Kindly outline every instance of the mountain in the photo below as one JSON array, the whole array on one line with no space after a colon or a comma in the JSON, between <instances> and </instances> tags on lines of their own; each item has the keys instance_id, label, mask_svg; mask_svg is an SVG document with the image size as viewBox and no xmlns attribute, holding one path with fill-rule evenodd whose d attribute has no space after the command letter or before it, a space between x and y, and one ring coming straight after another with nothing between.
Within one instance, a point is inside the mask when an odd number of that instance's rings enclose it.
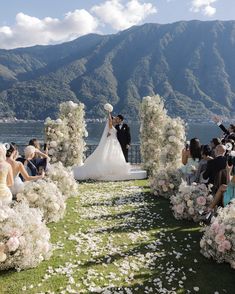
<instances>
[{"instance_id":1,"label":"mountain","mask_svg":"<svg viewBox=\"0 0 235 294\"><path fill-rule=\"evenodd\" d=\"M14 116L27 119L43 119L49 116L54 117L60 102L70 100L83 102L86 106L87 117L102 117L104 113L103 106L107 101L114 105L115 113L119 112L130 118L137 118L140 100L144 96L157 93L164 97L167 108L170 114L190 118L207 118L213 113L225 115L229 117L235 114L235 21L212 21L208 22L194 21L181 21L173 24L145 24L141 26L135 26L116 34L110 35L100 35L92 34L81 37L71 42L49 46L38 46L8 50L0 50L0 116Z\"/></svg>"}]
</instances>

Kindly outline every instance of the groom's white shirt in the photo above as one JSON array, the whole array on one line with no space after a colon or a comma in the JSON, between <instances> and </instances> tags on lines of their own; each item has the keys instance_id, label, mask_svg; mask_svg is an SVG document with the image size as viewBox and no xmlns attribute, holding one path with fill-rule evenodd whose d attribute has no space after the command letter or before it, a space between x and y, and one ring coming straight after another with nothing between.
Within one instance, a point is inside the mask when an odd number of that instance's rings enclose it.
<instances>
[{"instance_id":1,"label":"groom's white shirt","mask_svg":"<svg viewBox=\"0 0 235 294\"><path fill-rule=\"evenodd\" d=\"M119 125L119 129L121 129L123 125L123 123L120 123Z\"/></svg>"}]
</instances>

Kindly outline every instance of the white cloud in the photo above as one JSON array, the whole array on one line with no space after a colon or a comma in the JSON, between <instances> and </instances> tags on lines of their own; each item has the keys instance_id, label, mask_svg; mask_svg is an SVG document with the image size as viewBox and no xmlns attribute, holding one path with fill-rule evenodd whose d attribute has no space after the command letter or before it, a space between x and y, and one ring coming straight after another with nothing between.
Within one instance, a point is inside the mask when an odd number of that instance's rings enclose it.
<instances>
[{"instance_id":1,"label":"white cloud","mask_svg":"<svg viewBox=\"0 0 235 294\"><path fill-rule=\"evenodd\" d=\"M191 11L196 12L201 12L205 15L210 16L214 15L216 12L216 8L212 6L213 3L217 1L218 0L193 0L191 5Z\"/></svg>"},{"instance_id":2,"label":"white cloud","mask_svg":"<svg viewBox=\"0 0 235 294\"><path fill-rule=\"evenodd\" d=\"M128 0L124 5L122 0L109 0L91 8L90 12L84 9L74 11L66 13L62 19L47 17L40 19L36 17L25 14L21 12L16 15L15 24L11 26L0 26L0 47L2 48L9 49L19 47L26 47L39 44L42 45L53 44L72 40L80 36L97 31L99 26L109 25L116 30L121 30L140 23L149 15L157 12L156 8L150 3L140 3L139 0Z\"/></svg>"},{"instance_id":3,"label":"white cloud","mask_svg":"<svg viewBox=\"0 0 235 294\"><path fill-rule=\"evenodd\" d=\"M138 0L130 0L125 4L120 0L109 0L101 4L93 6L91 10L100 20L102 24L103 23L110 25L113 29L118 30L122 30L134 25L141 23L148 15L152 14L157 12L157 9L150 3L145 3L141 4Z\"/></svg>"},{"instance_id":4,"label":"white cloud","mask_svg":"<svg viewBox=\"0 0 235 294\"><path fill-rule=\"evenodd\" d=\"M0 44L1 48L9 49L11 48L32 46L38 44L44 45L54 43L71 40L82 35L90 33L96 31L98 24L97 19L92 16L88 11L83 9L81 10L75 10L75 11L66 13L63 19L60 19L48 17L41 19L27 15L21 12L16 15L16 22L12 27L8 26L4 26L0 27Z\"/></svg>"}]
</instances>

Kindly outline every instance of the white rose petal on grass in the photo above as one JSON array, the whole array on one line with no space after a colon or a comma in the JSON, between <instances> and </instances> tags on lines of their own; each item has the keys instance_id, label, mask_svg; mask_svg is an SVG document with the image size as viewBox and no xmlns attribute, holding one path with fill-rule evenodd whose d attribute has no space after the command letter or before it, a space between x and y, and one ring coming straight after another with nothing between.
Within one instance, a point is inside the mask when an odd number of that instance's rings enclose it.
<instances>
[{"instance_id":1,"label":"white rose petal on grass","mask_svg":"<svg viewBox=\"0 0 235 294\"><path fill-rule=\"evenodd\" d=\"M192 289L196 292L198 292L200 288L199 287L195 287Z\"/></svg>"}]
</instances>

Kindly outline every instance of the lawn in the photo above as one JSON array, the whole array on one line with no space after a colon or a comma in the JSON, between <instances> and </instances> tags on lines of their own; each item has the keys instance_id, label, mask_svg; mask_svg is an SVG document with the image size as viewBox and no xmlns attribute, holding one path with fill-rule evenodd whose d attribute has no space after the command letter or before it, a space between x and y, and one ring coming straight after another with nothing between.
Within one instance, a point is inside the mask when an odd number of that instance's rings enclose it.
<instances>
[{"instance_id":1,"label":"lawn","mask_svg":"<svg viewBox=\"0 0 235 294\"><path fill-rule=\"evenodd\" d=\"M67 213L62 221L49 225L51 231L52 241L55 246L54 253L50 260L43 262L36 268L20 272L8 271L0 273L0 293L49 293L152 293L235 293L235 272L226 264L218 264L203 257L200 253L199 241L201 236L200 227L192 222L175 220L169 207L169 201L163 198L157 198L149 193L148 181L138 181L107 183L81 183L79 197L69 199L67 203Z\"/></svg>"}]
</instances>

